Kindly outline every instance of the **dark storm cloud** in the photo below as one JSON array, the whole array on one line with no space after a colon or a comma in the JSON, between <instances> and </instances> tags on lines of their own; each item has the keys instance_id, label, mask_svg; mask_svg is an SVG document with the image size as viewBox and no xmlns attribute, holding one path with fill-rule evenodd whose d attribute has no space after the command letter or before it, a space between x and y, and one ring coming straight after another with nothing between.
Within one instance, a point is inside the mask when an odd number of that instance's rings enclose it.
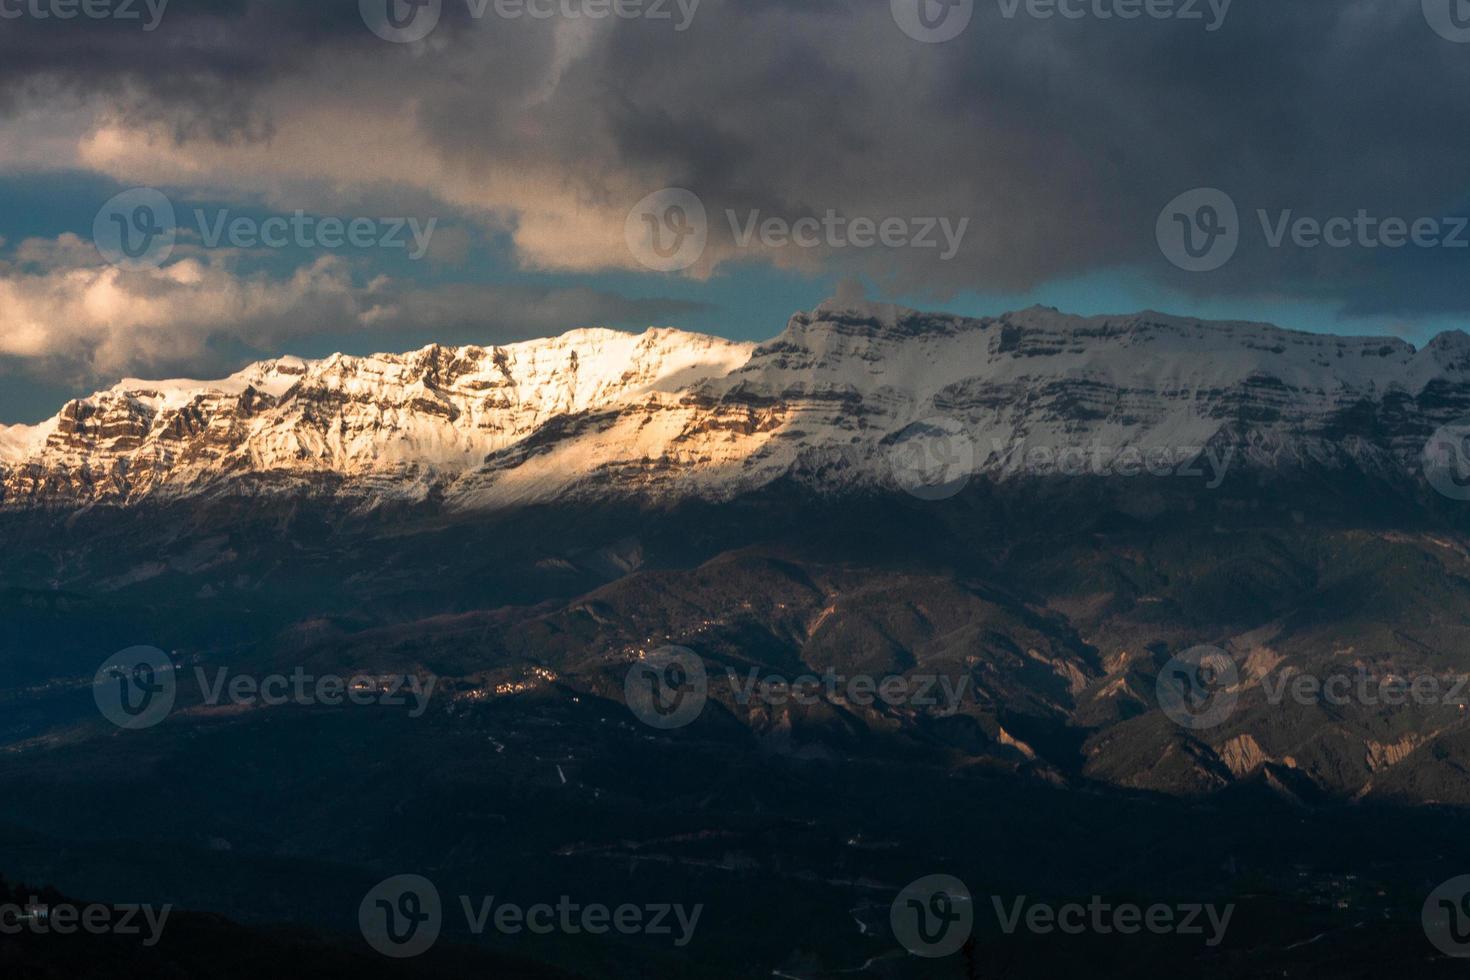
<instances>
[{"instance_id":1,"label":"dark storm cloud","mask_svg":"<svg viewBox=\"0 0 1470 980\"><path fill-rule=\"evenodd\" d=\"M128 118L164 120L179 139L268 141L290 111L355 96L364 107L412 104L421 157L471 179L481 171L531 175L602 216L578 218L612 235L614 218L644 194L670 184L694 189L710 211L712 251L718 261L745 258L871 274L894 290L1023 289L1062 277L1129 265L1178 288L1210 293L1281 294L1337 302L1347 311L1405 314L1470 308L1465 250L1268 247L1256 210L1322 219L1359 213L1411 220L1463 210L1470 135L1470 44L1452 44L1430 29L1418 0L1236 0L1217 30L1181 19L1039 19L980 0L968 31L946 44L923 44L903 35L884 1L703 0L688 31L651 21L545 22L470 17L464 0L447 0L441 27L422 45L385 44L364 27L355 2L173 1L162 26L150 34L109 24L7 22L0 26L0 80L10 98L45 81L111 101ZM971 219L962 250L952 262L925 250L739 250L732 241L725 210L793 219L834 209L845 216ZM1154 243L1155 218L1173 196L1198 185L1224 189L1240 207L1242 241L1235 259L1216 272L1191 275L1170 267ZM529 222L519 224L532 264L601 267L610 261L594 249L583 262L561 239L538 246ZM533 208L522 190L475 205L517 227L519 210ZM322 181L351 182L353 172L322 172Z\"/></svg>"},{"instance_id":2,"label":"dark storm cloud","mask_svg":"<svg viewBox=\"0 0 1470 980\"><path fill-rule=\"evenodd\" d=\"M884 12L861 16L856 5L822 16L752 17L736 3L711 8L690 44L668 44L648 32L620 31L611 65L599 78L623 97L607 118L624 158L662 162L673 152L680 172L705 198L815 213L828 206L870 213L966 215L975 221L962 260L946 266L920 254L896 256L910 285L1028 287L1047 280L1134 260L1186 289L1250 291L1265 288L1336 298L1361 309L1467 302L1463 251L1268 248L1256 211L1328 218L1360 211L1409 219L1449 214L1464 204L1470 111L1461 95L1470 83L1470 46L1451 44L1431 31L1416 0L1259 2L1238 1L1219 30L1173 20L1118 21L1004 18L997 3L980 3L969 31L946 45L919 45L885 29ZM1235 199L1245 223L1238 259L1207 277L1178 273L1162 261L1154 241L1154 221L1166 201L1196 185L1223 188ZM1428 292L1404 270L1431 268L1436 287Z\"/></svg>"},{"instance_id":3,"label":"dark storm cloud","mask_svg":"<svg viewBox=\"0 0 1470 980\"><path fill-rule=\"evenodd\" d=\"M0 20L0 91L12 104L25 90L71 94L136 95L142 98L214 108L233 101L230 89L244 87L241 97L248 98L249 85L308 56L314 43L346 34L361 23L345 5L264 3L241 0L170 0L150 31L151 16L141 0L130 5L133 17L35 16L30 7L35 0L7 0L3 7L11 16Z\"/></svg>"}]
</instances>

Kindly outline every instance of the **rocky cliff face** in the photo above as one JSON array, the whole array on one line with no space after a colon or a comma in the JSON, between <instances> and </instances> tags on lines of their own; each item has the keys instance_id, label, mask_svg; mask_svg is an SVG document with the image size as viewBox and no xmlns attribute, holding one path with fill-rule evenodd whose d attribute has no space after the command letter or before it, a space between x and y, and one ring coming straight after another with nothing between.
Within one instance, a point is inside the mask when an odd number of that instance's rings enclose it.
<instances>
[{"instance_id":1,"label":"rocky cliff face","mask_svg":"<svg viewBox=\"0 0 1470 980\"><path fill-rule=\"evenodd\" d=\"M825 492L894 484L897 453L916 427L951 438L949 466L1004 478L1066 466L1064 449L1083 472L1129 474L1150 458L1178 461L1212 448L1249 467L1353 465L1370 472L1413 474L1429 434L1470 411L1470 337L1456 331L1419 350L1397 339L1323 336L1246 323L1211 323L1150 313L1083 319L1040 307L981 320L870 305L825 306L793 318L784 333L759 347L668 329L635 334L583 329L552 339L494 348L432 346L409 354L264 361L220 382L126 382L70 404L42 426L0 428L0 479L5 507L65 506L199 495L311 493L367 503L435 497L465 509L600 496L727 499L788 476Z\"/></svg>"},{"instance_id":2,"label":"rocky cliff face","mask_svg":"<svg viewBox=\"0 0 1470 980\"><path fill-rule=\"evenodd\" d=\"M221 382L125 380L111 389L70 403L54 418L34 428L13 427L0 434L0 465L6 506L86 504L99 501L132 502L210 493L326 493L371 498L419 498L483 461L486 455L514 445L558 419L611 406L627 399L680 389L705 377L722 375L747 359L751 346L667 330L651 330L640 336L605 330L577 330L557 338L496 348L433 346L403 355L333 356L316 362L290 358L258 363Z\"/></svg>"}]
</instances>

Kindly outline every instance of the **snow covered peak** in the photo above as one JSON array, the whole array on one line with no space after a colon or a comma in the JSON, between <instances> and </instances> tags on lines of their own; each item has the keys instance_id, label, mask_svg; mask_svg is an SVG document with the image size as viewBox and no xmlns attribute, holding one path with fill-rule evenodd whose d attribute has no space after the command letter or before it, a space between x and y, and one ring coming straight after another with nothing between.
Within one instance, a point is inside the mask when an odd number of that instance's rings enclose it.
<instances>
[{"instance_id":1,"label":"snow covered peak","mask_svg":"<svg viewBox=\"0 0 1470 980\"><path fill-rule=\"evenodd\" d=\"M1431 340L1419 354L1418 361L1427 362L1423 372L1432 376L1438 372L1464 377L1470 376L1470 335L1462 330L1454 330L1441 333Z\"/></svg>"},{"instance_id":2,"label":"snow covered peak","mask_svg":"<svg viewBox=\"0 0 1470 980\"><path fill-rule=\"evenodd\" d=\"M68 403L59 415L40 426L0 428L0 472L6 505L55 500L136 499L156 493L180 495L218 486L220 479L264 474L359 479L377 483L377 492L413 496L480 463L486 455L517 442L551 420L571 414L605 409L627 399L672 392L728 373L747 360L754 345L667 329L652 329L640 335L607 329L582 329L556 337L496 347L430 345L404 354L335 355L315 361L286 357L255 363L222 380L125 380L97 394Z\"/></svg>"},{"instance_id":3,"label":"snow covered peak","mask_svg":"<svg viewBox=\"0 0 1470 980\"><path fill-rule=\"evenodd\" d=\"M131 378L124 379L107 391L113 394L145 402L155 411L181 408L204 394L239 395L249 387L277 399L300 379L314 362L289 356L255 363L226 378L213 381L182 379L155 381Z\"/></svg>"},{"instance_id":4,"label":"snow covered peak","mask_svg":"<svg viewBox=\"0 0 1470 980\"><path fill-rule=\"evenodd\" d=\"M1433 428L1470 411L1470 336L1446 333L1419 351L1398 338L1330 337L1246 322L1217 323L1150 312L1081 318L1041 306L984 319L929 313L886 304L835 300L794 316L781 334L758 346L660 327L636 334L596 327L499 347L431 345L409 353L264 360L218 381L131 379L68 405L44 426L0 428L0 490L4 506L58 505L243 492L338 494L366 502L433 497L462 507L500 507L572 496L728 497L788 477L832 490L891 481L890 445L907 426L939 415L961 428L979 451L977 466L1000 473L1015 448L1099 442L1113 447L1196 446L1234 439L1260 457L1324 460L1347 456L1379 466L1416 459Z\"/></svg>"},{"instance_id":5,"label":"snow covered peak","mask_svg":"<svg viewBox=\"0 0 1470 980\"><path fill-rule=\"evenodd\" d=\"M299 384L317 392L330 390L352 398L375 392L391 397L412 391L467 392L511 384L519 401L539 401L571 410L647 390L674 390L702 377L727 373L746 359L754 346L667 328L652 328L640 335L604 328L583 328L554 337L496 347L428 345L416 351L355 356L337 353L319 360L285 357L254 363L225 378L216 380L177 379L163 380L126 379L84 401L120 399L138 403L151 412L177 411L202 398L237 397L249 390L279 400Z\"/></svg>"}]
</instances>

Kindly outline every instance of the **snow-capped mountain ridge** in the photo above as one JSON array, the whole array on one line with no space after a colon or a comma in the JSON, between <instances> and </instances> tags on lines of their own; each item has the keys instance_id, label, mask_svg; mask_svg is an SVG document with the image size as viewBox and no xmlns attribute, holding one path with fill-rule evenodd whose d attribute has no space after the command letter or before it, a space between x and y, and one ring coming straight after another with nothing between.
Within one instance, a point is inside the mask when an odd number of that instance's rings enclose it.
<instances>
[{"instance_id":1,"label":"snow-capped mountain ridge","mask_svg":"<svg viewBox=\"0 0 1470 980\"><path fill-rule=\"evenodd\" d=\"M129 381L70 404L42 426L0 428L0 478L4 507L67 506L208 494L299 493L338 495L364 502L437 496L453 506L490 508L569 497L637 495L725 499L787 477L826 491L892 484L892 443L914 422L939 415L961 429L976 447L975 467L1005 477L1017 447L1101 444L1117 447L1201 447L1224 440L1238 445L1255 466L1298 460L1371 466L1410 465L1435 427L1470 410L1470 335L1448 332L1420 350L1399 339L1322 336L1253 323L1214 323L1159 314L1082 318L1039 307L981 320L886 305L830 303L793 317L783 333L759 346L661 328L637 334L594 328L500 348L431 346L409 353L264 360L220 381Z\"/></svg>"}]
</instances>

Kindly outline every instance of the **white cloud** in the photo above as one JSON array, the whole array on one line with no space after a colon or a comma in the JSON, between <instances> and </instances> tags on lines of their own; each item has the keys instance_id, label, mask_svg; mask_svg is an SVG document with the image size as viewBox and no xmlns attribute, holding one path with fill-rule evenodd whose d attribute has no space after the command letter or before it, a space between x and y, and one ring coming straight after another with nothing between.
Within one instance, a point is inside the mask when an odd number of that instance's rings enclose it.
<instances>
[{"instance_id":1,"label":"white cloud","mask_svg":"<svg viewBox=\"0 0 1470 980\"><path fill-rule=\"evenodd\" d=\"M42 273L0 270L0 356L64 361L98 376L125 374L151 365L203 359L212 341L229 338L253 345L279 343L291 335L329 326L338 330L362 324L362 299L352 285L347 264L335 257L323 257L281 279L262 274L238 275L226 261L186 257L155 271L125 272L99 263L94 250L90 265L75 235L50 242L27 240L17 250L29 259L55 258L55 264Z\"/></svg>"},{"instance_id":2,"label":"white cloud","mask_svg":"<svg viewBox=\"0 0 1470 980\"><path fill-rule=\"evenodd\" d=\"M589 288L535 288L499 285L461 284L428 286L379 274L364 282L357 265L339 256L322 256L285 274L241 270L244 257L233 251L181 247L174 261L159 268L128 273L103 263L93 244L69 233L54 239L28 239L16 244L14 261L0 264L0 361L29 361L44 374L80 383L162 372L202 375L234 369L253 352L281 353L315 334L373 334L391 345L393 333L411 332L442 340L446 332L470 336L477 343L495 343L557 333L584 325L648 327L667 314L699 309L699 305L656 298L632 299Z\"/></svg>"}]
</instances>

